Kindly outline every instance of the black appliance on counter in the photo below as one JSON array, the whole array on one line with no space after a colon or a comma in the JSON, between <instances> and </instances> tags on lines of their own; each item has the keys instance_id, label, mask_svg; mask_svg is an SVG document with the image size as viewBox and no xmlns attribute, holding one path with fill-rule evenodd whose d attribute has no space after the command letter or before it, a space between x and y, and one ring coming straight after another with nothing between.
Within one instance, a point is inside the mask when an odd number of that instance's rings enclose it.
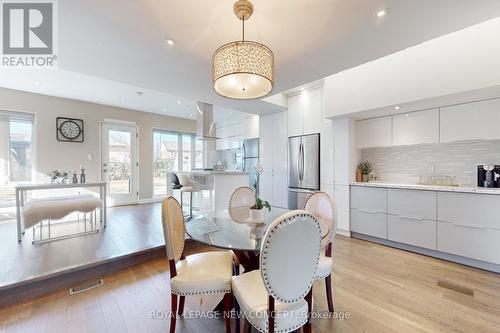
<instances>
[{"instance_id":1,"label":"black appliance on counter","mask_svg":"<svg viewBox=\"0 0 500 333\"><path fill-rule=\"evenodd\" d=\"M493 187L500 188L500 165L485 164L483 165L478 165L477 170L477 177L478 181L477 185L480 187L493 188Z\"/></svg>"}]
</instances>

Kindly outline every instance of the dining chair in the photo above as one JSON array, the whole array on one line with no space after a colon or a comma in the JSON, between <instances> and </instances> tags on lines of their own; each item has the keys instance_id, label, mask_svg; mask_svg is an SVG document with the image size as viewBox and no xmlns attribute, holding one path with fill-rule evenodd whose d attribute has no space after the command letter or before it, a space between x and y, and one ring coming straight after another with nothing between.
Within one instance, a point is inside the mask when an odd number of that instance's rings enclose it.
<instances>
[{"instance_id":1,"label":"dining chair","mask_svg":"<svg viewBox=\"0 0 500 333\"><path fill-rule=\"evenodd\" d=\"M335 205L335 202L326 192L316 192L309 197L305 204L305 208L304 209L313 215L319 220L322 227L328 229L322 231L322 235L327 233L325 237L322 238L321 245L322 250L315 276L315 280L325 279L326 294L329 312L334 312L333 300L331 284L331 279L333 262L332 257L332 247L334 238L336 234Z\"/></svg>"},{"instance_id":2,"label":"dining chair","mask_svg":"<svg viewBox=\"0 0 500 333\"><path fill-rule=\"evenodd\" d=\"M232 219L238 222L245 222L249 217L249 208L255 205L255 191L251 188L246 186L242 186L233 191L230 197L229 204L229 214Z\"/></svg>"},{"instance_id":3,"label":"dining chair","mask_svg":"<svg viewBox=\"0 0 500 333\"><path fill-rule=\"evenodd\" d=\"M260 269L251 271L232 278L232 287L235 298L240 307L245 318L244 332L248 332L251 325L261 332L270 333L278 332L283 333L294 331L304 326L304 332L310 332L311 328L309 310L312 304L312 286L320 254L321 231L319 223L313 215L303 210L296 210L285 214L273 221L265 233L262 243L260 255Z\"/></svg>"},{"instance_id":4,"label":"dining chair","mask_svg":"<svg viewBox=\"0 0 500 333\"><path fill-rule=\"evenodd\" d=\"M185 297L192 295L224 294L224 313L226 332L230 333L230 312L232 296L231 286L232 268L233 259L231 252L214 252L198 253L184 257L185 230L182 209L178 201L174 197L169 197L163 200L162 207L162 220L167 256L169 261L171 289L171 316L170 333L175 332L176 320L177 316L182 316L184 309Z\"/></svg>"}]
</instances>

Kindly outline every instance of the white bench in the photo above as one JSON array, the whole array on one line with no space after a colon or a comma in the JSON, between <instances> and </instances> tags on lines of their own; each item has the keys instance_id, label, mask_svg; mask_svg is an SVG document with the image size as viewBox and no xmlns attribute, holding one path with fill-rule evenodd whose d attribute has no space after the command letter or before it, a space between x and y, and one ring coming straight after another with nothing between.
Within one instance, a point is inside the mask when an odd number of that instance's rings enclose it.
<instances>
[{"instance_id":1,"label":"white bench","mask_svg":"<svg viewBox=\"0 0 500 333\"><path fill-rule=\"evenodd\" d=\"M73 196L63 196L40 199L35 199L28 202L23 208L21 212L22 217L23 229L28 228L33 228L33 243L38 243L57 239L66 238L99 231L96 226L95 221L95 213L98 208L102 207L102 200L91 195L75 195ZM76 212L83 213L84 231L51 238L51 220L60 220L71 214ZM48 220L48 238L43 239L43 222ZM35 240L35 229L38 224L40 235L39 240ZM90 227L87 231L87 214L90 214ZM80 218L75 222L80 222Z\"/></svg>"}]
</instances>

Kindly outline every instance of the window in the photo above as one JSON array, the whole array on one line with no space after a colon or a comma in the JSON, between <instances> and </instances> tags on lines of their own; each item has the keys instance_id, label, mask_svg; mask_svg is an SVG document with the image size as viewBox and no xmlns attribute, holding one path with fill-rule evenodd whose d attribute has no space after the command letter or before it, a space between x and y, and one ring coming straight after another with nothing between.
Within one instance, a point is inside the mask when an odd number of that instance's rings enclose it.
<instances>
[{"instance_id":1,"label":"window","mask_svg":"<svg viewBox=\"0 0 500 333\"><path fill-rule=\"evenodd\" d=\"M167 182L167 176L168 172L177 171L190 171L194 168L203 168L204 164L203 152L204 142L196 139L194 134L170 132L156 129L153 132L153 164L153 175L154 195L165 195L167 192L166 186Z\"/></svg>"},{"instance_id":2,"label":"window","mask_svg":"<svg viewBox=\"0 0 500 333\"><path fill-rule=\"evenodd\" d=\"M15 205L15 196L14 185L19 182L28 182L32 181L32 171L33 129L33 115L15 112L0 111L0 208L11 207ZM2 218L3 214L0 214L0 221Z\"/></svg>"}]
</instances>

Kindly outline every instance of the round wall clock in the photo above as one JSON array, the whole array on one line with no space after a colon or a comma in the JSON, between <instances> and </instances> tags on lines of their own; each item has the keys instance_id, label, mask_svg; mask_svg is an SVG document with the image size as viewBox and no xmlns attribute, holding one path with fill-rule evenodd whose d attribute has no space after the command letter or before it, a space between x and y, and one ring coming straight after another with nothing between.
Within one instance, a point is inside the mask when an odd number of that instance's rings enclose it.
<instances>
[{"instance_id":1,"label":"round wall clock","mask_svg":"<svg viewBox=\"0 0 500 333\"><path fill-rule=\"evenodd\" d=\"M83 120L79 119L68 118L58 117L56 121L57 135L57 141L74 142L83 142Z\"/></svg>"}]
</instances>

